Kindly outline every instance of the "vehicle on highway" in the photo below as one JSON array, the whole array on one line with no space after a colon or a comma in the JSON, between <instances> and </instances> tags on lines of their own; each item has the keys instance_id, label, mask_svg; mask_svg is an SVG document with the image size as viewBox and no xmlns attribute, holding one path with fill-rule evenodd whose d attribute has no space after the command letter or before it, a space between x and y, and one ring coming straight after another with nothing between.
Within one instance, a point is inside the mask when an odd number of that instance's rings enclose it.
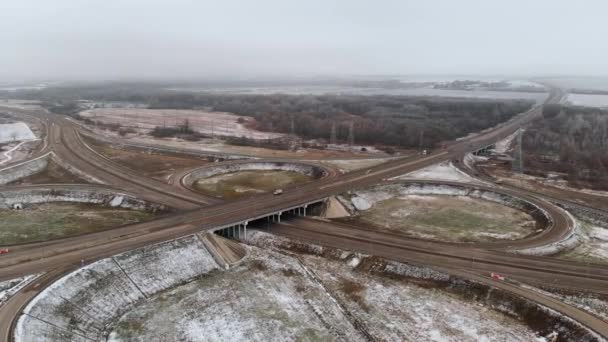
<instances>
[{"instance_id":1,"label":"vehicle on highway","mask_svg":"<svg viewBox=\"0 0 608 342\"><path fill-rule=\"evenodd\" d=\"M284 192L283 191L282 189L276 189L275 191L274 189L273 195L280 195Z\"/></svg>"},{"instance_id":2,"label":"vehicle on highway","mask_svg":"<svg viewBox=\"0 0 608 342\"><path fill-rule=\"evenodd\" d=\"M5 248L4 249L0 249L0 255L9 253L9 249Z\"/></svg>"},{"instance_id":3,"label":"vehicle on highway","mask_svg":"<svg viewBox=\"0 0 608 342\"><path fill-rule=\"evenodd\" d=\"M505 279L505 277L497 273L492 272L491 275L490 273L492 279L502 281L506 280Z\"/></svg>"}]
</instances>

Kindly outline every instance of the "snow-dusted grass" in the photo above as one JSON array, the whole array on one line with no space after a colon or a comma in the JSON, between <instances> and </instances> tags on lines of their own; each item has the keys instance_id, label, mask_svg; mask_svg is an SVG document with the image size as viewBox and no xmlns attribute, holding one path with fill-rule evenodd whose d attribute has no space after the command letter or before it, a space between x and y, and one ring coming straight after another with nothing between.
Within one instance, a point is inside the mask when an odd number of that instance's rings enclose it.
<instances>
[{"instance_id":1,"label":"snow-dusted grass","mask_svg":"<svg viewBox=\"0 0 608 342\"><path fill-rule=\"evenodd\" d=\"M149 341L162 336L162 340L203 341L307 341L330 340L359 341L363 340L341 310L325 292L323 287L311 280L295 258L253 247L248 260L226 272L213 274L158 295L121 318L111 336L110 341Z\"/></svg>"},{"instance_id":2,"label":"snow-dusted grass","mask_svg":"<svg viewBox=\"0 0 608 342\"><path fill-rule=\"evenodd\" d=\"M308 249L311 253L298 256L314 281L323 285L327 292L349 317L351 322L359 326L361 332L367 334L371 339L383 341L533 341L537 337L533 331L520 321L494 310L492 306L466 300L454 293L443 291L432 284L449 282L451 278L444 273L438 272L425 267L420 267L394 262L371 261L372 257L344 251L328 249L319 249L312 245ZM252 230L249 236L249 242L262 247L283 250L304 250L304 246L284 238L274 236L264 232ZM320 254L334 256L328 260ZM412 282L402 277L417 279ZM371 267L374 271L368 272L366 267ZM423 286L415 285L422 281Z\"/></svg>"},{"instance_id":3,"label":"snow-dusted grass","mask_svg":"<svg viewBox=\"0 0 608 342\"><path fill-rule=\"evenodd\" d=\"M436 289L418 286L413 283L352 270L360 264L357 256L348 256L342 262L311 255L294 257L252 247L250 259L243 264L227 272L214 274L158 295L121 318L110 337L110 341L149 341L155 339L197 341L269 341L335 340L346 341L364 341L366 335L378 340L393 341L401 340L432 341L490 341L494 340L527 341L536 339L534 332L518 320L506 316L489 307L463 300L456 295Z\"/></svg>"},{"instance_id":4,"label":"snow-dusted grass","mask_svg":"<svg viewBox=\"0 0 608 342\"><path fill-rule=\"evenodd\" d=\"M574 248L559 255L559 257L578 261L582 262L608 264L608 228L598 226L582 221L581 220L579 238L580 244Z\"/></svg>"},{"instance_id":5,"label":"snow-dusted grass","mask_svg":"<svg viewBox=\"0 0 608 342\"><path fill-rule=\"evenodd\" d=\"M362 272L353 271L340 262L329 262L325 259L317 256L304 256L305 263L315 270L318 277L346 308L364 324L366 330L378 340L389 341L413 340L418 341L496 341L500 340L519 341L531 341L537 337L534 332L524 324L514 318L508 317L488 306L463 300L456 295L432 287L428 288L415 285L406 281L377 276Z\"/></svg>"},{"instance_id":6,"label":"snow-dusted grass","mask_svg":"<svg viewBox=\"0 0 608 342\"><path fill-rule=\"evenodd\" d=\"M216 264L201 242L194 235L184 238L175 240L138 249L110 258L103 259L71 273L52 284L30 302L19 320L15 335L16 342L80 340L86 339L98 341L106 340L107 326L147 296L206 273L216 268Z\"/></svg>"},{"instance_id":7,"label":"snow-dusted grass","mask_svg":"<svg viewBox=\"0 0 608 342\"><path fill-rule=\"evenodd\" d=\"M72 332L78 335L97 340L103 337L105 324L113 318L118 313L124 312L128 307L143 297L142 293L138 290L112 259L105 259L78 270L58 280L33 299L23 312L27 315ZM28 341L18 337L17 341ZM29 326L24 329L30 330Z\"/></svg>"},{"instance_id":8,"label":"snow-dusted grass","mask_svg":"<svg viewBox=\"0 0 608 342\"><path fill-rule=\"evenodd\" d=\"M418 184L390 184L357 191L341 197L350 203L350 209L357 212L356 218L350 219L360 221L382 230L395 230L413 237L456 242L472 242L520 239L535 233L537 229L535 218L530 214L536 207L527 202L494 192L444 185Z\"/></svg>"},{"instance_id":9,"label":"snow-dusted grass","mask_svg":"<svg viewBox=\"0 0 608 342\"><path fill-rule=\"evenodd\" d=\"M4 124L0 124L0 143L12 142L17 141L32 140L37 138L29 127L25 122L15 122L17 123Z\"/></svg>"},{"instance_id":10,"label":"snow-dusted grass","mask_svg":"<svg viewBox=\"0 0 608 342\"><path fill-rule=\"evenodd\" d=\"M134 283L148 296L162 290L179 284L217 268L216 264L212 256L195 235L184 238L160 244L145 247L115 256L114 259L129 276Z\"/></svg>"},{"instance_id":11,"label":"snow-dusted grass","mask_svg":"<svg viewBox=\"0 0 608 342\"><path fill-rule=\"evenodd\" d=\"M426 179L435 180L456 181L472 183L478 182L476 179L471 177L458 169L450 162L443 162L438 164L432 165L427 167L401 176L395 177L392 179Z\"/></svg>"},{"instance_id":12,"label":"snow-dusted grass","mask_svg":"<svg viewBox=\"0 0 608 342\"><path fill-rule=\"evenodd\" d=\"M87 110L79 113L84 117L97 121L108 123L117 123L121 125L146 130L150 130L157 126L165 126L170 127L182 125L185 120L188 120L190 127L194 130L201 133L220 136L232 136L239 137L244 136L255 139L270 139L283 136L284 134L257 131L250 129L243 123L236 121L241 117L234 114L223 112L212 112L201 110L154 109L136 108L100 108ZM246 117L242 117L246 121L250 121L254 119Z\"/></svg>"}]
</instances>

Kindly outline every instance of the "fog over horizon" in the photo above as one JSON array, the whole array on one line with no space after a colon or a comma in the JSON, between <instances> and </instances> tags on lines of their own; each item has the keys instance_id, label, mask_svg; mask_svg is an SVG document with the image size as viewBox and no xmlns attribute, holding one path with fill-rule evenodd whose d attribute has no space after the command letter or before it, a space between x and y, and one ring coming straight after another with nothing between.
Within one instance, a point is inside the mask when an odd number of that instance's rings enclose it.
<instances>
[{"instance_id":1,"label":"fog over horizon","mask_svg":"<svg viewBox=\"0 0 608 342\"><path fill-rule=\"evenodd\" d=\"M608 45L604 40L608 33L604 18L608 10L608 3L600 0L579 2L542 0L532 1L433 0L373 1L342 0L328 1L263 0L257 1L166 1L152 0L100 1L57 0L53 1L5 0L0 5L0 34L3 52L0 56L0 78L4 81L52 79L61 80L156 79L180 80L267 77L303 77L365 75L563 75L608 76Z\"/></svg>"}]
</instances>

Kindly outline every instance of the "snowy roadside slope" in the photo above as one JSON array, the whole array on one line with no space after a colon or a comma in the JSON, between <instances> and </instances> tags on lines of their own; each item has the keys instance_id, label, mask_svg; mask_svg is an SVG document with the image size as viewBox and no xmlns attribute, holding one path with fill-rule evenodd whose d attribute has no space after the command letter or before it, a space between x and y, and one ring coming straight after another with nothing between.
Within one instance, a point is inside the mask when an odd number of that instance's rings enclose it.
<instances>
[{"instance_id":1,"label":"snowy roadside slope","mask_svg":"<svg viewBox=\"0 0 608 342\"><path fill-rule=\"evenodd\" d=\"M200 240L195 235L141 248L98 261L77 270L58 280L33 299L27 306L17 324L15 335L15 342L44 341L96 341L105 340L107 326L147 296L186 281L217 268L217 265Z\"/></svg>"},{"instance_id":2,"label":"snowy roadside slope","mask_svg":"<svg viewBox=\"0 0 608 342\"><path fill-rule=\"evenodd\" d=\"M148 246L115 256L114 259L129 276L134 283L148 296L191 279L201 274L204 274L219 267L197 236L190 236L157 245Z\"/></svg>"},{"instance_id":3,"label":"snowy roadside slope","mask_svg":"<svg viewBox=\"0 0 608 342\"><path fill-rule=\"evenodd\" d=\"M26 342L35 341L59 341L82 342L91 342L91 339L82 336L66 330L44 322L36 318L27 315L20 317L15 329L15 341L22 341Z\"/></svg>"},{"instance_id":4,"label":"snowy roadside slope","mask_svg":"<svg viewBox=\"0 0 608 342\"><path fill-rule=\"evenodd\" d=\"M416 171L392 178L390 180L417 179L435 180L454 181L473 183L479 183L480 181L470 176L456 168L451 162L444 162L432 165Z\"/></svg>"},{"instance_id":5,"label":"snowy roadside slope","mask_svg":"<svg viewBox=\"0 0 608 342\"><path fill-rule=\"evenodd\" d=\"M96 340L102 336L105 325L115 316L123 312L131 305L143 297L142 293L133 285L112 259L104 259L69 274L54 283L46 289L29 304L24 311L27 317L32 317L51 325L71 331L73 334ZM36 333L45 333L46 329L36 331L28 326L22 333L26 335L17 334L24 341L31 341L40 340Z\"/></svg>"}]
</instances>

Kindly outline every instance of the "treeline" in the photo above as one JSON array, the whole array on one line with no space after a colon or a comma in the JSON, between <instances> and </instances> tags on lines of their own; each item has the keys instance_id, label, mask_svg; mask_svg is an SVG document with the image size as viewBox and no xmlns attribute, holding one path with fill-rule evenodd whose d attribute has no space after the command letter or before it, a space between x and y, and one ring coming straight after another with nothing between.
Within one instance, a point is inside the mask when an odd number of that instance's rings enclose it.
<instances>
[{"instance_id":1,"label":"treeline","mask_svg":"<svg viewBox=\"0 0 608 342\"><path fill-rule=\"evenodd\" d=\"M464 99L432 97L332 95L231 95L169 91L164 89L162 84L132 83L102 83L57 86L39 90L20 91L11 95L15 98L46 101L48 108L58 113L75 115L73 104L80 100L133 102L148 104L150 108L175 109L203 109L229 112L255 118L255 128L264 131L291 133L292 122L296 134L305 139L320 139L329 140L331 128L335 123L338 142L347 141L350 122L354 125L355 143L408 147L419 147L421 142L423 147L432 147L443 141L450 140L497 125L530 108L533 103L529 101L517 100ZM163 132L169 134L177 134L180 132Z\"/></svg>"},{"instance_id":2,"label":"treeline","mask_svg":"<svg viewBox=\"0 0 608 342\"><path fill-rule=\"evenodd\" d=\"M355 140L356 144L377 144L417 148L420 144L422 131L422 146L428 147L497 125L530 108L533 102L516 100L511 101L417 97L388 96L320 95L251 95L187 94L172 94L158 97L150 104L150 108L165 109L184 109L203 108L218 111L223 111L256 118L256 130L290 133L293 126L295 134L307 139L329 139L332 125L336 124L336 135L338 140L343 142L347 140L350 122L354 124Z\"/></svg>"},{"instance_id":3,"label":"treeline","mask_svg":"<svg viewBox=\"0 0 608 342\"><path fill-rule=\"evenodd\" d=\"M528 168L549 172L550 171L564 173L571 185L590 186L597 189L608 190L608 111L592 108L562 106L558 105L549 105L543 109L543 118L536 120L523 136L523 144L525 159Z\"/></svg>"}]
</instances>

